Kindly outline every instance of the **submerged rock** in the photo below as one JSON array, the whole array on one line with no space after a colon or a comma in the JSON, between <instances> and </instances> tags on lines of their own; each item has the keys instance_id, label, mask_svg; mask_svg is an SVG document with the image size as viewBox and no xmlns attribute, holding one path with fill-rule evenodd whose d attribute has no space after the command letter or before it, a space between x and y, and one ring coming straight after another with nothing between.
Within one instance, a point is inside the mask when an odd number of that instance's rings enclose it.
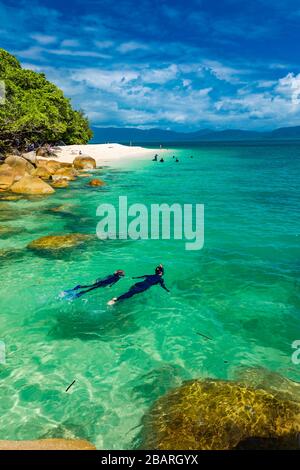
<instances>
[{"instance_id":1,"label":"submerged rock","mask_svg":"<svg viewBox=\"0 0 300 470\"><path fill-rule=\"evenodd\" d=\"M76 233L70 233L72 234L58 235L50 235L41 237L33 241L26 246L30 249L41 250L56 250L70 248L75 247L81 244L90 239L91 239L91 235Z\"/></svg>"},{"instance_id":2,"label":"submerged rock","mask_svg":"<svg viewBox=\"0 0 300 470\"><path fill-rule=\"evenodd\" d=\"M71 204L61 204L63 205L56 206L49 209L51 212L60 213L68 214L72 214L72 210L71 210L74 206Z\"/></svg>"},{"instance_id":3,"label":"submerged rock","mask_svg":"<svg viewBox=\"0 0 300 470\"><path fill-rule=\"evenodd\" d=\"M85 440L79 439L43 439L39 440L30 440L18 441L0 440L0 450L96 450L95 446L89 442Z\"/></svg>"},{"instance_id":4,"label":"submerged rock","mask_svg":"<svg viewBox=\"0 0 300 470\"><path fill-rule=\"evenodd\" d=\"M59 188L59 189L68 187L69 185L69 181L66 179L58 179L60 180L53 181L51 184L52 187L56 189Z\"/></svg>"},{"instance_id":5,"label":"submerged rock","mask_svg":"<svg viewBox=\"0 0 300 470\"><path fill-rule=\"evenodd\" d=\"M95 169L96 167L96 162L94 158L87 156L77 156L73 161L73 165L75 169L79 170L88 169Z\"/></svg>"},{"instance_id":6,"label":"submerged rock","mask_svg":"<svg viewBox=\"0 0 300 470\"><path fill-rule=\"evenodd\" d=\"M233 379L238 381L238 382L256 389L262 389L282 399L295 401L300 403L300 383L291 380L275 372L262 367L248 367L242 366L234 370Z\"/></svg>"},{"instance_id":7,"label":"submerged rock","mask_svg":"<svg viewBox=\"0 0 300 470\"><path fill-rule=\"evenodd\" d=\"M61 180L64 179L71 181L76 179L77 173L73 168L69 168L68 167L64 168L61 168L57 170L53 175L52 173L52 180L55 181Z\"/></svg>"},{"instance_id":8,"label":"submerged rock","mask_svg":"<svg viewBox=\"0 0 300 470\"><path fill-rule=\"evenodd\" d=\"M24 250L20 249L0 249L0 268L5 267L6 263L7 262L22 258L24 255Z\"/></svg>"},{"instance_id":9,"label":"submerged rock","mask_svg":"<svg viewBox=\"0 0 300 470\"><path fill-rule=\"evenodd\" d=\"M251 448L299 448L298 435L300 428L300 404L289 400L282 400L263 390L257 390L235 382L208 379L203 381L197 380L185 382L181 387L171 391L156 401L149 413L143 418L142 443L141 448L146 449L169 450L219 450Z\"/></svg>"},{"instance_id":10,"label":"submerged rock","mask_svg":"<svg viewBox=\"0 0 300 470\"><path fill-rule=\"evenodd\" d=\"M98 186L102 186L106 184L102 181L98 179L92 179L88 184L90 186L94 186L92 187Z\"/></svg>"},{"instance_id":11,"label":"submerged rock","mask_svg":"<svg viewBox=\"0 0 300 470\"><path fill-rule=\"evenodd\" d=\"M1 202L2 201L17 201L23 198L22 197L22 196L15 195L11 194L7 194L0 197Z\"/></svg>"},{"instance_id":12,"label":"submerged rock","mask_svg":"<svg viewBox=\"0 0 300 470\"><path fill-rule=\"evenodd\" d=\"M50 194L56 192L51 186L41 179L39 177L27 175L22 178L11 186L10 190L15 193L28 194L36 195L43 194Z\"/></svg>"},{"instance_id":13,"label":"submerged rock","mask_svg":"<svg viewBox=\"0 0 300 470\"><path fill-rule=\"evenodd\" d=\"M0 239L1 237L3 238L7 237L23 232L23 229L20 227L16 227L4 226L0 225Z\"/></svg>"}]
</instances>

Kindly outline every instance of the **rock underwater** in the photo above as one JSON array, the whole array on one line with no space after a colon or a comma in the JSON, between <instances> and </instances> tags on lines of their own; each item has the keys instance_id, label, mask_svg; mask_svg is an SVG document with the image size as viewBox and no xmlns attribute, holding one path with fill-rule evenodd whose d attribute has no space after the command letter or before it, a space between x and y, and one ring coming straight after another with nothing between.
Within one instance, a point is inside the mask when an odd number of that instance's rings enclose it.
<instances>
[{"instance_id":1,"label":"rock underwater","mask_svg":"<svg viewBox=\"0 0 300 470\"><path fill-rule=\"evenodd\" d=\"M89 186L96 187L105 185L104 181L100 180L96 178L94 179L92 179L88 184Z\"/></svg>"},{"instance_id":2,"label":"rock underwater","mask_svg":"<svg viewBox=\"0 0 300 470\"><path fill-rule=\"evenodd\" d=\"M69 181L66 179L59 179L51 183L51 186L56 189L63 188L65 188L69 186Z\"/></svg>"},{"instance_id":3,"label":"rock underwater","mask_svg":"<svg viewBox=\"0 0 300 470\"><path fill-rule=\"evenodd\" d=\"M53 175L52 173L52 180L56 182L57 181L63 179L65 179L71 181L75 180L77 175L77 171L72 168L71 168L65 167L67 168L61 168L57 170Z\"/></svg>"},{"instance_id":4,"label":"rock underwater","mask_svg":"<svg viewBox=\"0 0 300 470\"><path fill-rule=\"evenodd\" d=\"M294 401L300 404L300 383L296 382L285 377L276 372L267 369L263 367L250 367L242 366L235 369L232 375L233 380L256 389L261 389L281 399Z\"/></svg>"},{"instance_id":5,"label":"rock underwater","mask_svg":"<svg viewBox=\"0 0 300 470\"><path fill-rule=\"evenodd\" d=\"M144 417L142 422L143 426L140 437L142 449L171 450L221 450L254 448L291 449L299 448L298 434L300 430L300 403L288 400L283 400L263 390L255 389L236 382L209 379L184 382L182 386L171 391L156 401L151 409Z\"/></svg>"},{"instance_id":6,"label":"rock underwater","mask_svg":"<svg viewBox=\"0 0 300 470\"><path fill-rule=\"evenodd\" d=\"M79 439L41 439L37 440L20 440L18 441L0 440L0 450L96 450L95 446L89 442L85 440Z\"/></svg>"},{"instance_id":7,"label":"rock underwater","mask_svg":"<svg viewBox=\"0 0 300 470\"><path fill-rule=\"evenodd\" d=\"M72 234L58 235L52 235L44 236L32 241L26 246L30 249L35 250L57 250L75 247L79 245L92 238L92 235L77 233L70 233Z\"/></svg>"}]
</instances>

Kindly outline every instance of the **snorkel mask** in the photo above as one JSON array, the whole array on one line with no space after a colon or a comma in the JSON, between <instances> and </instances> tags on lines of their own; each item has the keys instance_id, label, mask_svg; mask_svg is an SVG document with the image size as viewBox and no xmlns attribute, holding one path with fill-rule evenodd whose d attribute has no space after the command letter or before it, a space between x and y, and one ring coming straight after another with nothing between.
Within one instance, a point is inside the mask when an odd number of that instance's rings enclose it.
<instances>
[{"instance_id":1,"label":"snorkel mask","mask_svg":"<svg viewBox=\"0 0 300 470\"><path fill-rule=\"evenodd\" d=\"M125 275L125 271L121 270L118 270L114 273L122 277L126 276Z\"/></svg>"},{"instance_id":2,"label":"snorkel mask","mask_svg":"<svg viewBox=\"0 0 300 470\"><path fill-rule=\"evenodd\" d=\"M161 264L155 268L155 272L156 274L160 274L163 275L164 273L164 269L162 264Z\"/></svg>"}]
</instances>

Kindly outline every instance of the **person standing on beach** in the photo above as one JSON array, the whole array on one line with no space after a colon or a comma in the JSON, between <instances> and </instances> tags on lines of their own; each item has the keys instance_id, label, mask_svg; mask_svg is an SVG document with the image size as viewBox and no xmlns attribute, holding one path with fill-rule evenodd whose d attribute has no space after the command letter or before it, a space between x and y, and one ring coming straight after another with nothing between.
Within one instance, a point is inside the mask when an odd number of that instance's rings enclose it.
<instances>
[{"instance_id":1,"label":"person standing on beach","mask_svg":"<svg viewBox=\"0 0 300 470\"><path fill-rule=\"evenodd\" d=\"M166 287L163 279L164 269L161 264L155 268L155 274L149 275L145 275L132 278L135 279L144 279L144 280L133 285L127 292L120 296L109 301L107 305L113 305L118 302L123 300L128 299L135 295L143 292L147 290L151 287L155 285L159 285L168 292L170 292L168 288Z\"/></svg>"}]
</instances>

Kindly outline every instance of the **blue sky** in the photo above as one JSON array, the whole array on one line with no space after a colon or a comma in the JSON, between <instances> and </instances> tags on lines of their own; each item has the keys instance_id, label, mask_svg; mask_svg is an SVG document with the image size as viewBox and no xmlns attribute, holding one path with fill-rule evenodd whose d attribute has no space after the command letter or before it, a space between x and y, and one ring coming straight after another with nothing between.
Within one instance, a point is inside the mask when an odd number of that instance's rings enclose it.
<instances>
[{"instance_id":1,"label":"blue sky","mask_svg":"<svg viewBox=\"0 0 300 470\"><path fill-rule=\"evenodd\" d=\"M49 79L61 87L76 107L84 110L94 126L158 127L177 130L194 130L204 128L223 129L227 128L266 129L300 124L300 0L187 0L183 1L131 0L40 1L0 0L0 46L16 55L24 67L44 72Z\"/></svg>"}]
</instances>

